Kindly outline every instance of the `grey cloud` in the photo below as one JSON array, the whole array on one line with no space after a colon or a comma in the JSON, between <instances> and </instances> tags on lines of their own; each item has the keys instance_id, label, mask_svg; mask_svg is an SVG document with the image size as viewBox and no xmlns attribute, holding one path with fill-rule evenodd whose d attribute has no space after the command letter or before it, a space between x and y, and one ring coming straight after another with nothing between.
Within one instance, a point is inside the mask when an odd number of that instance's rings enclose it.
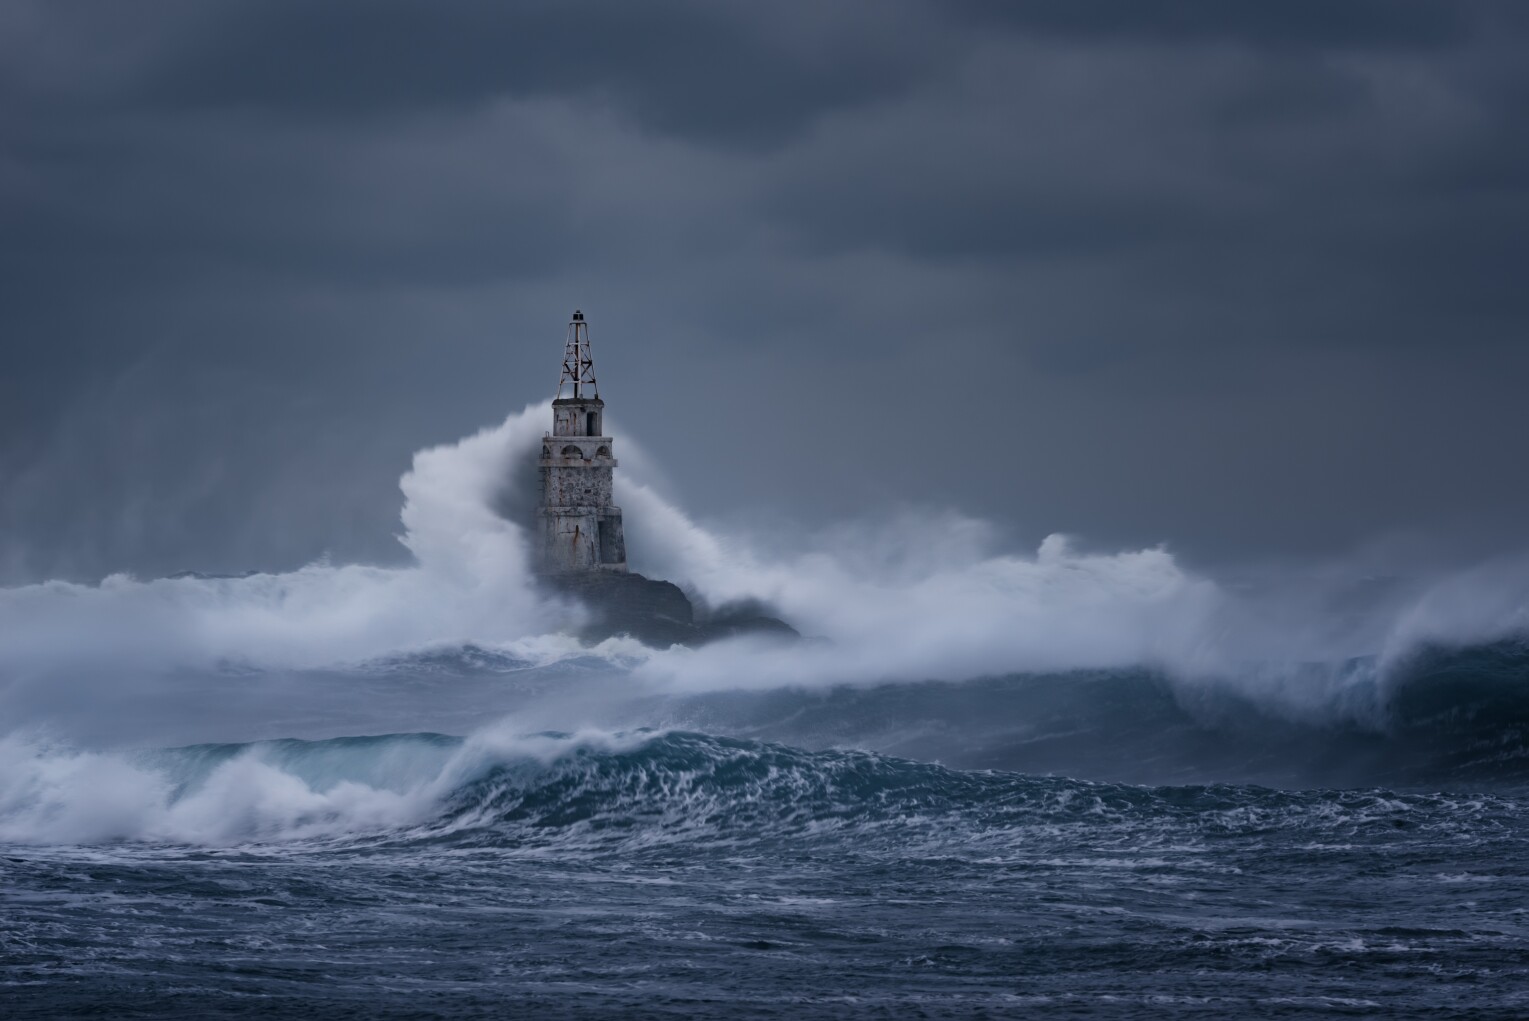
<instances>
[{"instance_id":1,"label":"grey cloud","mask_svg":"<svg viewBox=\"0 0 1529 1021\"><path fill-rule=\"evenodd\" d=\"M1020 30L1075 38L1144 39L1174 45L1187 41L1229 41L1258 46L1336 48L1408 47L1433 48L1454 43L1469 34L1481 5L1460 4L1447 0L1352 0L1336 4L1322 0L1285 0L1279 3L1263 3L1256 0L1158 0L1152 3L1135 3L1130 0L1105 0L1079 4L1066 0L961 0L954 6L987 21Z\"/></svg>"},{"instance_id":2,"label":"grey cloud","mask_svg":"<svg viewBox=\"0 0 1529 1021\"><path fill-rule=\"evenodd\" d=\"M640 4L535 2L513 4L460 0L422 5L394 0L316 4L286 1L239 4L204 36L182 44L146 74L138 87L145 102L174 107L267 111L286 116L340 118L476 107L496 99L573 96L624 111L654 129L719 144L771 144L788 137L822 112L877 100L906 88L926 70L932 55L912 39L786 9L770 16L758 5L698 3L676 0ZM887 4L877 16L890 19L912 16L902 4Z\"/></svg>"},{"instance_id":3,"label":"grey cloud","mask_svg":"<svg viewBox=\"0 0 1529 1021\"><path fill-rule=\"evenodd\" d=\"M814 249L886 248L925 260L1010 260L1017 274L1035 260L1087 260L1085 276L1113 266L1107 286L1117 294L1123 277L1176 294L1192 327L1197 303L1237 304L1248 322L1227 332L1237 342L1267 343L1271 326L1288 340L1357 343L1423 341L1452 322L1471 325L1467 339L1503 340L1489 320L1516 321L1529 311L1529 296L1512 284L1513 269L1529 257L1524 205L1515 198L1529 188L1529 168L1519 168L1515 108L1497 95L1484 97L1451 67L1432 62L1317 64L1298 56L1088 50L1027 45L987 58L999 71L970 77L963 91L858 119L842 133L824 133L782 160L766 204ZM1181 336L1207 339L1191 327Z\"/></svg>"},{"instance_id":4,"label":"grey cloud","mask_svg":"<svg viewBox=\"0 0 1529 1021\"><path fill-rule=\"evenodd\" d=\"M313 556L395 559L396 478L413 448L454 438L547 393L567 311L588 310L614 409L670 471L683 501L703 515L775 510L811 522L923 500L996 517L1026 542L1051 529L1079 531L1099 543L1164 541L1207 558L1340 548L1400 528L1455 535L1464 519L1480 544L1516 542L1529 488L1500 466L1522 456L1529 415L1513 397L1529 303L1519 282L1529 261L1529 147L1517 125L1529 88L1525 19L1504 3L877 4L875 18L814 5L383 3L12 4L0 13L0 340L0 576L291 566ZM949 419L955 406L981 445L953 451Z\"/></svg>"}]
</instances>

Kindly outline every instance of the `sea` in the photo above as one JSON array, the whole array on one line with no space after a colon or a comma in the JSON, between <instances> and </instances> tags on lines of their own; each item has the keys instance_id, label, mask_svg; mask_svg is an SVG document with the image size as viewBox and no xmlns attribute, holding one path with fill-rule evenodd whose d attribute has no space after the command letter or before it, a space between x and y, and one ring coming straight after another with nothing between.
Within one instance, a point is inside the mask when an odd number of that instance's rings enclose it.
<instances>
[{"instance_id":1,"label":"sea","mask_svg":"<svg viewBox=\"0 0 1529 1021\"><path fill-rule=\"evenodd\" d=\"M420 452L403 482L406 565L313 564L290 572L39 582L0 589L0 1018L1030 1018L1523 1018L1529 1013L1529 586L1519 561L1419 580L1379 579L1346 569L1253 590L1182 566L1168 549L1084 553L1063 537L1017 552L980 523L941 512L893 517L799 550L702 527L636 477L623 484L630 545L652 575L682 579L702 607L757 597L798 626L802 640L740 639L697 649L650 649L627 637L582 644L571 635L580 610L536 594L500 483L541 427L538 407L459 443Z\"/></svg>"}]
</instances>

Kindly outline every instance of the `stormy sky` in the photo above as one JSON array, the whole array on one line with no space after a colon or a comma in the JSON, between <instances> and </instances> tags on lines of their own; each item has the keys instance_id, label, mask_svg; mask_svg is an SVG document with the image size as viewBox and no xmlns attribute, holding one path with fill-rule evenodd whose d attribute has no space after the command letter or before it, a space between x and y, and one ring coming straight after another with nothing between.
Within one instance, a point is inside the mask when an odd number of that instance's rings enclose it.
<instances>
[{"instance_id":1,"label":"stormy sky","mask_svg":"<svg viewBox=\"0 0 1529 1021\"><path fill-rule=\"evenodd\" d=\"M916 509L954 508L992 520L1017 544L1063 530L1101 548L1165 543L1194 563L1321 559L1377 550L1439 549L1464 559L1522 546L1529 509L1529 5L1513 0L1052 0L826 3L203 0L8 0L0 20L0 582L296 567L315 558L400 562L397 480L416 448L451 441L553 392L567 315L585 310L610 417L664 469L673 495L695 515L785 531Z\"/></svg>"}]
</instances>

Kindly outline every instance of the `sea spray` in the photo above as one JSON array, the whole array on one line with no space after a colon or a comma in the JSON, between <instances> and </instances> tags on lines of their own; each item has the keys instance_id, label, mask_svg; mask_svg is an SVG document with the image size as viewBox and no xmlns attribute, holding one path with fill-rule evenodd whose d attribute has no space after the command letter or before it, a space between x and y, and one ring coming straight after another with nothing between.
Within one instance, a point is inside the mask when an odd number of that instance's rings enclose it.
<instances>
[{"instance_id":1,"label":"sea spray","mask_svg":"<svg viewBox=\"0 0 1529 1021\"><path fill-rule=\"evenodd\" d=\"M318 563L294 572L231 578L189 577L141 581L117 575L96 586L50 583L0 591L0 670L71 662L195 666L241 663L258 668L308 668L373 659L433 642L507 643L576 624L576 609L535 591L527 570L525 473L547 411L539 404L458 443L420 451L403 479L402 541L415 556L414 566L392 569ZM982 523L943 515L927 521L907 516L881 535L879 560L865 548L838 559L826 548L771 554L739 536L717 537L667 502L639 477L623 483L637 565L678 579L714 605L752 596L776 602L806 630L835 644L815 671L826 684L879 676L894 663L902 676L959 676L973 672L1132 661L1180 654L1216 593L1212 583L1185 574L1162 549L1114 555L1079 555L1057 536L1032 557L984 551Z\"/></svg>"},{"instance_id":2,"label":"sea spray","mask_svg":"<svg viewBox=\"0 0 1529 1021\"><path fill-rule=\"evenodd\" d=\"M619 638L588 649L569 637L580 621L579 607L537 591L527 570L526 521L534 475L528 471L548 413L540 403L464 440L420 451L403 480L402 539L416 562L396 569L320 562L289 573L140 580L115 575L94 586L54 582L0 590L0 716L6 731L37 725L94 734L163 700L168 707L228 697L245 707L245 738L309 734L312 720L344 733L372 724L359 690L347 702L334 694L376 664L406 662L426 650L484 649L532 669L597 661L627 677L631 693L656 697L785 687L830 688L1103 670L1167 677L1187 707L1216 702L1227 692L1284 719L1386 730L1393 701L1389 686L1414 648L1502 639L1524 628L1525 573L1510 566L1416 584L1339 620L1316 594L1292 586L1275 596L1251 594L1186 570L1167 549L1088 553L1063 536L1051 536L1031 554L1004 549L988 525L953 512L902 512L776 543L707 529L661 495L642 472L646 458L636 443L620 484L633 567L676 579L712 605L750 596L768 600L812 640L786 645L740 639L700 649L650 649Z\"/></svg>"},{"instance_id":3,"label":"sea spray","mask_svg":"<svg viewBox=\"0 0 1529 1021\"><path fill-rule=\"evenodd\" d=\"M587 853L668 846L879 843L929 854L949 842L989 855L1057 837L1057 827L1189 827L1207 835L1234 835L1274 826L1344 831L1436 804L1430 796L1359 792L1345 798L1221 787L1150 788L990 771L976 773L854 750L811 752L766 742L675 731L521 733L503 721L464 740L429 734L190 747L132 754L105 754L6 739L0 746L7 781L0 789L0 844L29 845L146 843L218 847L293 844L330 846L452 841L478 846L559 848ZM1498 807L1495 795L1474 806L1462 803L1458 827ZM1156 841L1143 828L1141 850Z\"/></svg>"}]
</instances>

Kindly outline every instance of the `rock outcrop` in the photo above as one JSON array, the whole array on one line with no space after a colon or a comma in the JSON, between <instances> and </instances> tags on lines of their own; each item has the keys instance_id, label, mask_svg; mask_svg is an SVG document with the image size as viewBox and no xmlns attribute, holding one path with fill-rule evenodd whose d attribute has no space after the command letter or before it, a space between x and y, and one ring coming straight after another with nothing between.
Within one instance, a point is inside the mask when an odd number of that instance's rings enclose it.
<instances>
[{"instance_id":1,"label":"rock outcrop","mask_svg":"<svg viewBox=\"0 0 1529 1021\"><path fill-rule=\"evenodd\" d=\"M557 396L552 403L553 429L544 435L538 460L539 496L534 524L528 529L533 537L532 561L544 587L576 599L587 607L591 614L579 637L594 641L625 634L651 646L694 645L742 634L768 634L786 638L801 637L791 626L772 616L758 603L739 604L700 614L679 586L628 572L622 510L613 503L614 439L604 433L604 402L599 396L586 319L577 309L568 325Z\"/></svg>"},{"instance_id":2,"label":"rock outcrop","mask_svg":"<svg viewBox=\"0 0 1529 1021\"><path fill-rule=\"evenodd\" d=\"M770 635L785 639L800 638L799 632L783 621L767 614L764 607L756 603L738 603L698 615L690 599L676 584L632 573L595 571L546 576L542 582L554 591L575 598L590 611L590 619L578 633L587 642L625 634L655 648L673 645L699 646L711 641L746 634Z\"/></svg>"}]
</instances>

